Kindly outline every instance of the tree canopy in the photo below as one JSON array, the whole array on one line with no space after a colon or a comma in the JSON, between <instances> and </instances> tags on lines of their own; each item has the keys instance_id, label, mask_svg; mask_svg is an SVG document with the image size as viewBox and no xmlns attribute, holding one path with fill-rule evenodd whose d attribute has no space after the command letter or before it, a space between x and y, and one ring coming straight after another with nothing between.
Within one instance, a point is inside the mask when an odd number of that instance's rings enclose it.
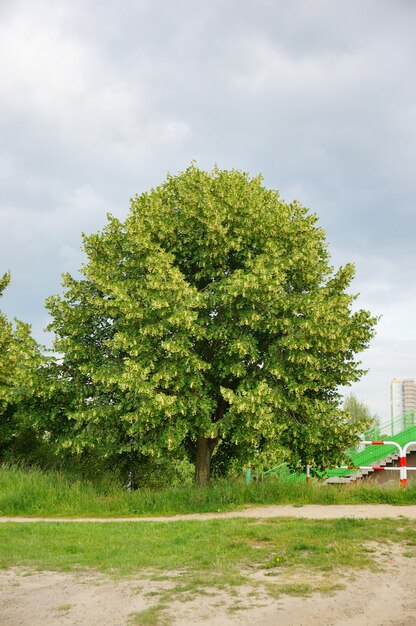
<instances>
[{"instance_id":1,"label":"tree canopy","mask_svg":"<svg viewBox=\"0 0 416 626\"><path fill-rule=\"evenodd\" d=\"M50 328L56 335L55 349L63 356L53 385L59 402L61 444L77 451L92 449L104 457L126 454L154 458L186 451L195 461L197 484L209 482L211 462L226 465L236 459L249 465L259 455L272 455L278 450L298 463L332 462L363 428L363 423L353 424L341 410L338 387L358 380L364 372L355 356L368 346L377 321L368 311L352 309L355 296L347 292L355 272L351 263L333 271L324 232L317 224L317 217L298 202L285 203L276 191L265 188L260 177L253 178L241 171L202 171L192 164L187 170L132 200L130 211L124 223L109 215L107 226L99 233L83 237L87 260L78 279L65 274L63 294L49 299L47 306L52 317Z\"/></svg>"},{"instance_id":2,"label":"tree canopy","mask_svg":"<svg viewBox=\"0 0 416 626\"><path fill-rule=\"evenodd\" d=\"M364 403L359 400L354 394L349 394L344 398L343 409L346 414L350 416L351 419L356 420L367 420L369 423L374 424L378 423L378 419L377 416L371 414L369 407Z\"/></svg>"},{"instance_id":3,"label":"tree canopy","mask_svg":"<svg viewBox=\"0 0 416 626\"><path fill-rule=\"evenodd\" d=\"M38 392L35 388L34 380L39 366L43 361L40 348L31 336L30 326L17 320L12 324L2 312L0 312L0 458L11 448L24 444L23 439L27 438L29 431L34 435L31 429L30 415L27 410L33 398ZM6 273L0 279L0 298L10 281L10 274Z\"/></svg>"}]
</instances>

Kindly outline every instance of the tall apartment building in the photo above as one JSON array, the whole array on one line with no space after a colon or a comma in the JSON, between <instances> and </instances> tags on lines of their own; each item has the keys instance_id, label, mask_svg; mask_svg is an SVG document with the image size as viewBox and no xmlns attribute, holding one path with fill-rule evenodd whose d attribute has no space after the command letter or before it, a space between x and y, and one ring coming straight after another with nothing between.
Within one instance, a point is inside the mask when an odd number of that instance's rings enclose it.
<instances>
[{"instance_id":1,"label":"tall apartment building","mask_svg":"<svg viewBox=\"0 0 416 626\"><path fill-rule=\"evenodd\" d=\"M413 412L414 414L416 410L416 384L414 379L403 379L402 384L402 391L403 413Z\"/></svg>"},{"instance_id":2,"label":"tall apartment building","mask_svg":"<svg viewBox=\"0 0 416 626\"><path fill-rule=\"evenodd\" d=\"M408 425L415 423L416 409L416 384L415 380L410 378L401 380L393 379L390 386L391 412L391 434L398 432Z\"/></svg>"},{"instance_id":3,"label":"tall apartment building","mask_svg":"<svg viewBox=\"0 0 416 626\"><path fill-rule=\"evenodd\" d=\"M390 395L391 415L391 419L395 421L403 414L402 389L401 381L397 379L392 379L390 386Z\"/></svg>"}]
</instances>

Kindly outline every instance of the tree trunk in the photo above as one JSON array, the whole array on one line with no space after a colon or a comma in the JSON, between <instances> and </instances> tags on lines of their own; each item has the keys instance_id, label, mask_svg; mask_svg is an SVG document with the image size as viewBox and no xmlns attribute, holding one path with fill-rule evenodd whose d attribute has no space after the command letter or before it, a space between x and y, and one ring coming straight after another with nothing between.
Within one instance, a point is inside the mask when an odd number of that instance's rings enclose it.
<instances>
[{"instance_id":1,"label":"tree trunk","mask_svg":"<svg viewBox=\"0 0 416 626\"><path fill-rule=\"evenodd\" d=\"M198 486L205 486L209 484L210 480L210 463L212 454L217 442L218 438L207 438L199 435L197 438L196 458L195 467L195 484Z\"/></svg>"}]
</instances>

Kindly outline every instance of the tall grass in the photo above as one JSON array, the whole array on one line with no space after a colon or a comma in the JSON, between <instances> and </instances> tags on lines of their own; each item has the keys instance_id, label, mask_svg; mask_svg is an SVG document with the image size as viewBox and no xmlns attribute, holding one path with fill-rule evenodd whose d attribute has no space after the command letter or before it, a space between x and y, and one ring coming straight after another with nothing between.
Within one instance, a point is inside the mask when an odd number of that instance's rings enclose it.
<instances>
[{"instance_id":1,"label":"tall grass","mask_svg":"<svg viewBox=\"0 0 416 626\"><path fill-rule=\"evenodd\" d=\"M216 480L207 488L177 487L157 489L142 488L129 493L110 480L101 478L95 481L82 481L60 472L2 466L0 470L0 515L55 516L138 516L176 514L192 512L211 512L235 509L250 505L285 504L345 504L384 503L397 505L416 504L416 484L405 490L399 488L381 487L375 485L361 486L326 485L318 483L307 485L302 483L288 484L278 480L267 480L246 486L244 480Z\"/></svg>"}]
</instances>

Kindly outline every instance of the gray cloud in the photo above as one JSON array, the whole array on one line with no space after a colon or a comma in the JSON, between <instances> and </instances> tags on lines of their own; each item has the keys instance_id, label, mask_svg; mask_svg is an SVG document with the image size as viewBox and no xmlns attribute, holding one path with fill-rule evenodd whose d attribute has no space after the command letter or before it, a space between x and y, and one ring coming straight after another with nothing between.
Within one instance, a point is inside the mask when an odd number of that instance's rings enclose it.
<instances>
[{"instance_id":1,"label":"gray cloud","mask_svg":"<svg viewBox=\"0 0 416 626\"><path fill-rule=\"evenodd\" d=\"M117 5L107 0L61 0L0 2L0 268L13 270L13 282L1 303L6 312L31 322L38 338L46 321L43 299L58 290L61 271L76 271L81 262L80 233L102 228L107 210L123 217L128 209L129 197L162 181L167 171L178 172L195 158L201 167L235 167L264 175L267 186L279 188L284 199L298 198L318 214L326 230L335 265L352 260L358 265L354 289L361 292L360 303L383 316L378 337L363 359L372 371L355 389L378 413L388 413L387 384L392 375L416 375L411 355L415 351L413 279L416 184L412 170L416 155L416 87L414 80L416 5L410 1L369 0L347 3L335 0L257 1L215 0L205 3L127 0Z\"/></svg>"}]
</instances>

